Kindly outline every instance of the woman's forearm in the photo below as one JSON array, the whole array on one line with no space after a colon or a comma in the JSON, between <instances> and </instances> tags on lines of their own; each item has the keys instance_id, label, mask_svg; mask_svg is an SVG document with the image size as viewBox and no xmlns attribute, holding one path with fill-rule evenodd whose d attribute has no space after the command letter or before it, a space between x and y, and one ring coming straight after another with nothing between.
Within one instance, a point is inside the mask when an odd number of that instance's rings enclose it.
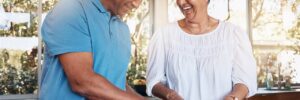
<instances>
[{"instance_id":1,"label":"woman's forearm","mask_svg":"<svg viewBox=\"0 0 300 100\"><path fill-rule=\"evenodd\" d=\"M243 84L239 83L237 84L235 84L232 91L226 96L234 96L238 98L240 100L241 100L245 99L249 91L248 90L247 86Z\"/></svg>"},{"instance_id":2,"label":"woman's forearm","mask_svg":"<svg viewBox=\"0 0 300 100\"><path fill-rule=\"evenodd\" d=\"M152 94L155 96L163 99L166 100L168 99L168 94L169 96L172 92L176 92L172 90L167 87L163 84L162 83L158 83L155 85L154 86L152 90Z\"/></svg>"}]
</instances>

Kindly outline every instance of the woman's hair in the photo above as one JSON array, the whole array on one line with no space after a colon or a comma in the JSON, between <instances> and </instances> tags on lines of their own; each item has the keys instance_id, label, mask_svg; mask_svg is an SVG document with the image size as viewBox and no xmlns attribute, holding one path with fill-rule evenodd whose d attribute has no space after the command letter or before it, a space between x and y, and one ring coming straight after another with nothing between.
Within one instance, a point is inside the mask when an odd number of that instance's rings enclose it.
<instances>
[{"instance_id":1,"label":"woman's hair","mask_svg":"<svg viewBox=\"0 0 300 100\"><path fill-rule=\"evenodd\" d=\"M210 2L210 0L208 0L208 5Z\"/></svg>"}]
</instances>

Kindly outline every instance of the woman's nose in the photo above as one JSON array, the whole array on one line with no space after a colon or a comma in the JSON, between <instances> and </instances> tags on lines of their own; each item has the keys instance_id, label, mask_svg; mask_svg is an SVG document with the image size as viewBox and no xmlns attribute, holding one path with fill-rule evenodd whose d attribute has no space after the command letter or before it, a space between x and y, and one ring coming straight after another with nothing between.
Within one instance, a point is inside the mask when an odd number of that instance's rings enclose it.
<instances>
[{"instance_id":1,"label":"woman's nose","mask_svg":"<svg viewBox=\"0 0 300 100\"><path fill-rule=\"evenodd\" d=\"M177 1L177 5L179 5L179 6L186 3L186 0L177 0L176 3Z\"/></svg>"}]
</instances>

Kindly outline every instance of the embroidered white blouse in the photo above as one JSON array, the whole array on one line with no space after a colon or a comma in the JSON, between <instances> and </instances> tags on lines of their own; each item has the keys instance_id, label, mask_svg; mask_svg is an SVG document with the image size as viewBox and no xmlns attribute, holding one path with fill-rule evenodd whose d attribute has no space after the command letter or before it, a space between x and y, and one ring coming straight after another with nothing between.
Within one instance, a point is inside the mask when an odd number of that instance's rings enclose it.
<instances>
[{"instance_id":1,"label":"embroidered white blouse","mask_svg":"<svg viewBox=\"0 0 300 100\"><path fill-rule=\"evenodd\" d=\"M147 94L151 96L153 86L159 82L161 82L171 89L175 90L181 96L186 100L221 100L231 91L234 84L241 83L247 86L249 90L248 97L254 95L257 89L256 76L256 63L252 52L252 48L247 33L243 31L239 28L228 22L224 22L220 21L216 29L211 32L200 35L192 35L185 32L178 26L178 23L172 23L154 33L150 43L148 51L147 77Z\"/></svg>"}]
</instances>

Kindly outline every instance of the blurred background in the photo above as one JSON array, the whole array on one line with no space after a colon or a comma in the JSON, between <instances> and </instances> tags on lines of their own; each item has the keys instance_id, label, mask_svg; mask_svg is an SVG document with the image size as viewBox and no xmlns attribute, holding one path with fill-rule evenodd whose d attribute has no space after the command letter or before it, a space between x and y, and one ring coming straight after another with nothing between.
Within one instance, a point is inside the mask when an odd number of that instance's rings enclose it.
<instances>
[{"instance_id":1,"label":"blurred background","mask_svg":"<svg viewBox=\"0 0 300 100\"><path fill-rule=\"evenodd\" d=\"M208 11L210 15L220 20L231 22L239 26L248 33L253 47L254 53L257 63L257 78L259 94L265 94L299 92L300 84L300 0L211 0ZM41 41L40 28L46 15L55 5L60 0L0 0L0 99L38 99L39 88L39 84L43 59L43 42ZM123 18L130 28L132 45L131 58L128 68L127 79L130 85L140 93L145 95L145 78L147 58L147 47L149 40L156 29L176 20L183 18L176 4L176 0L142 0L141 7Z\"/></svg>"}]
</instances>

